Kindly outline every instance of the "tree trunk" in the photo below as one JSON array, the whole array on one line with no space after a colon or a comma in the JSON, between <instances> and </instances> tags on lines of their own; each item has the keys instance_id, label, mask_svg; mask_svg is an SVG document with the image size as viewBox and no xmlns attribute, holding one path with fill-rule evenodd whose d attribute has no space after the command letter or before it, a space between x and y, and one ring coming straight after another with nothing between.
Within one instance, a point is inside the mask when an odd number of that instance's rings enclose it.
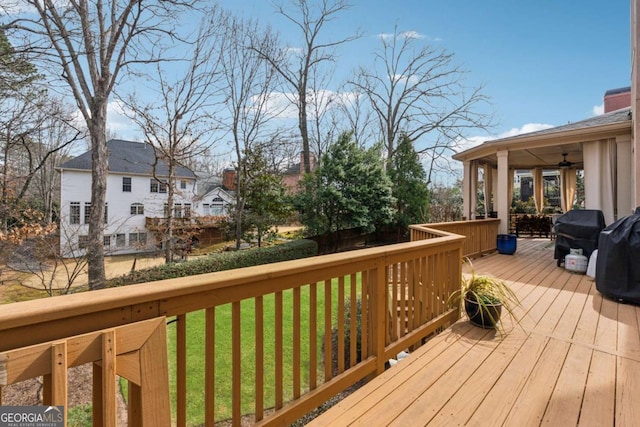
<instances>
[{"instance_id":1,"label":"tree trunk","mask_svg":"<svg viewBox=\"0 0 640 427\"><path fill-rule=\"evenodd\" d=\"M173 158L167 159L167 161L169 170L167 186L167 217L165 239L166 237L165 252L165 263L168 264L174 262L174 244L173 240L174 216L174 202L175 196L174 192L175 172L175 168Z\"/></svg>"},{"instance_id":2,"label":"tree trunk","mask_svg":"<svg viewBox=\"0 0 640 427\"><path fill-rule=\"evenodd\" d=\"M310 154L310 148L308 132L307 119L307 113L306 92L305 94L306 86L304 90L299 90L299 127L301 135L303 150L304 172L307 173L311 173Z\"/></svg>"},{"instance_id":3,"label":"tree trunk","mask_svg":"<svg viewBox=\"0 0 640 427\"><path fill-rule=\"evenodd\" d=\"M91 140L92 164L91 207L89 223L87 253L88 271L88 283L91 290L104 288L106 280L104 262L104 214L106 198L108 167L108 152L106 144L106 97L105 101L93 106L89 129Z\"/></svg>"}]
</instances>

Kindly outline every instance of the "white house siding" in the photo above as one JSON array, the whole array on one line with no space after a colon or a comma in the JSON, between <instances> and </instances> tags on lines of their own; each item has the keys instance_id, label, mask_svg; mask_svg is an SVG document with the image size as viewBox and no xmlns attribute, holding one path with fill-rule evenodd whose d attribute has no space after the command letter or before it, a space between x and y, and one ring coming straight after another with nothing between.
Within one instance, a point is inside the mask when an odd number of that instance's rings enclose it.
<instances>
[{"instance_id":1,"label":"white house siding","mask_svg":"<svg viewBox=\"0 0 640 427\"><path fill-rule=\"evenodd\" d=\"M151 232L145 228L145 217L165 217L164 208L167 198L167 193L151 192L151 177L147 175L134 175L110 172L107 181L107 221L105 225L105 236L109 243L105 248L106 254L123 254L155 249L155 240ZM84 253L79 247L79 239L88 234L88 224L85 224L85 203L91 202L91 175L89 171L61 170L61 251L64 257ZM173 202L182 204L189 203L193 206L196 193L196 181L191 178L178 178ZM71 206L73 202L80 203L80 224L71 224ZM131 178L131 192L123 191L123 177ZM131 214L132 204L143 204L143 213ZM141 233L146 233L146 245L142 245L135 241ZM185 181L187 188L181 189L180 181Z\"/></svg>"}]
</instances>

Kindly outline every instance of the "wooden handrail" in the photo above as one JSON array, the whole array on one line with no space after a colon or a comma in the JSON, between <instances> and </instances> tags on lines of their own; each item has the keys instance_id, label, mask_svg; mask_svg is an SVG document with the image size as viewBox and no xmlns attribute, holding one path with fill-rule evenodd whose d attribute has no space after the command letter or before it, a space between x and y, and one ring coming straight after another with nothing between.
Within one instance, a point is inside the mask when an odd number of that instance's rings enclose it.
<instances>
[{"instance_id":1,"label":"wooden handrail","mask_svg":"<svg viewBox=\"0 0 640 427\"><path fill-rule=\"evenodd\" d=\"M411 241L427 238L434 235L432 230L438 230L466 237L463 246L463 256L471 258L477 257L490 252L495 252L497 249L497 238L500 219L485 219L481 220L461 221L450 222L433 223L418 225L410 225Z\"/></svg>"},{"instance_id":2,"label":"wooden handrail","mask_svg":"<svg viewBox=\"0 0 640 427\"><path fill-rule=\"evenodd\" d=\"M332 396L362 379L382 372L386 362L401 350L420 345L424 339L457 319L459 310L446 306L448 295L458 288L461 275L462 243L465 237L423 226L424 240L227 271L5 305L0 312L0 352L67 338L162 316L177 317L177 406L175 415L178 425L186 425L186 335L189 329L186 314L206 309L205 350L205 425L217 422L214 403L217 376L231 374L234 425L241 416L241 342L240 325L247 321L241 317L240 305L241 301L252 301L255 306L255 342L256 364L255 396L253 410L257 424L271 425L291 423ZM234 361L232 372L216 372L214 358L216 309L231 303L232 341L230 358ZM284 385L276 375L276 384L261 384L265 357L275 361L275 371L282 370L284 356L290 352L294 361L292 385ZM347 329L353 334L354 323L342 326L346 313L342 301L349 301L352 319L356 314L355 307L358 299L361 303L360 323L362 330L360 349L352 339L347 347L344 343ZM274 386L276 412L265 416L264 389ZM265 326L264 301L268 297L275 302L275 324ZM264 354L265 330L275 331L275 354ZM336 366L332 362L332 330L336 330L339 353ZM294 343L283 342L281 330L294 327ZM292 298L294 313L283 313L283 297ZM309 357L302 372L301 347L308 349ZM299 329L302 316L309 319L309 331ZM356 355L359 362L352 357L347 362L342 353ZM302 304L301 291L308 297L308 303Z\"/></svg>"}]
</instances>

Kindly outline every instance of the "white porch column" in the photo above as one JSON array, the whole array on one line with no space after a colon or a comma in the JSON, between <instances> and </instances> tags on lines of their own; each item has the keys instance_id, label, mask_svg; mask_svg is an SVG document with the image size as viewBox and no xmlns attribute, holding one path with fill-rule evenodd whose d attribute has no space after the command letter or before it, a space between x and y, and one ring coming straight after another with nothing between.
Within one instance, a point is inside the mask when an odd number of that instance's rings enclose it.
<instances>
[{"instance_id":1,"label":"white porch column","mask_svg":"<svg viewBox=\"0 0 640 427\"><path fill-rule=\"evenodd\" d=\"M464 164L463 195L463 216L466 216L467 220L475 219L475 211L477 203L478 169L476 160L469 161L465 161Z\"/></svg>"},{"instance_id":2,"label":"white porch column","mask_svg":"<svg viewBox=\"0 0 640 427\"><path fill-rule=\"evenodd\" d=\"M508 151L499 151L497 154L497 166L497 191L495 195L495 204L494 208L498 213L498 217L501 221L499 227L499 233L504 234L508 233L509 217L510 210L511 196L509 193L509 174Z\"/></svg>"},{"instance_id":3,"label":"white porch column","mask_svg":"<svg viewBox=\"0 0 640 427\"><path fill-rule=\"evenodd\" d=\"M617 152L617 166L616 170L617 180L617 219L631 214L635 208L633 204L632 189L632 181L628 178L632 176L632 159L633 154L631 148L631 138L626 136L616 138Z\"/></svg>"},{"instance_id":4,"label":"white porch column","mask_svg":"<svg viewBox=\"0 0 640 427\"><path fill-rule=\"evenodd\" d=\"M471 161L463 161L463 176L462 185L463 207L462 216L468 220L472 219L471 216L471 202L470 198L471 194Z\"/></svg>"}]
</instances>

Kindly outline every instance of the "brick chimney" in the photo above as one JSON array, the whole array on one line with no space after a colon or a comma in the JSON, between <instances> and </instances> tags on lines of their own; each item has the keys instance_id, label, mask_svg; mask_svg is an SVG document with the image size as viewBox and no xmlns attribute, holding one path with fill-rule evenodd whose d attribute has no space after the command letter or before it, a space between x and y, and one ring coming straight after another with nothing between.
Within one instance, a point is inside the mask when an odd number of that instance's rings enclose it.
<instances>
[{"instance_id":1,"label":"brick chimney","mask_svg":"<svg viewBox=\"0 0 640 427\"><path fill-rule=\"evenodd\" d=\"M235 190L236 188L236 172L233 168L228 168L223 170L223 177L222 184L223 188L227 190Z\"/></svg>"},{"instance_id":2,"label":"brick chimney","mask_svg":"<svg viewBox=\"0 0 640 427\"><path fill-rule=\"evenodd\" d=\"M604 113L606 113L617 110L627 107L631 106L631 87L626 87L622 88L614 89L606 91L604 98Z\"/></svg>"}]
</instances>

